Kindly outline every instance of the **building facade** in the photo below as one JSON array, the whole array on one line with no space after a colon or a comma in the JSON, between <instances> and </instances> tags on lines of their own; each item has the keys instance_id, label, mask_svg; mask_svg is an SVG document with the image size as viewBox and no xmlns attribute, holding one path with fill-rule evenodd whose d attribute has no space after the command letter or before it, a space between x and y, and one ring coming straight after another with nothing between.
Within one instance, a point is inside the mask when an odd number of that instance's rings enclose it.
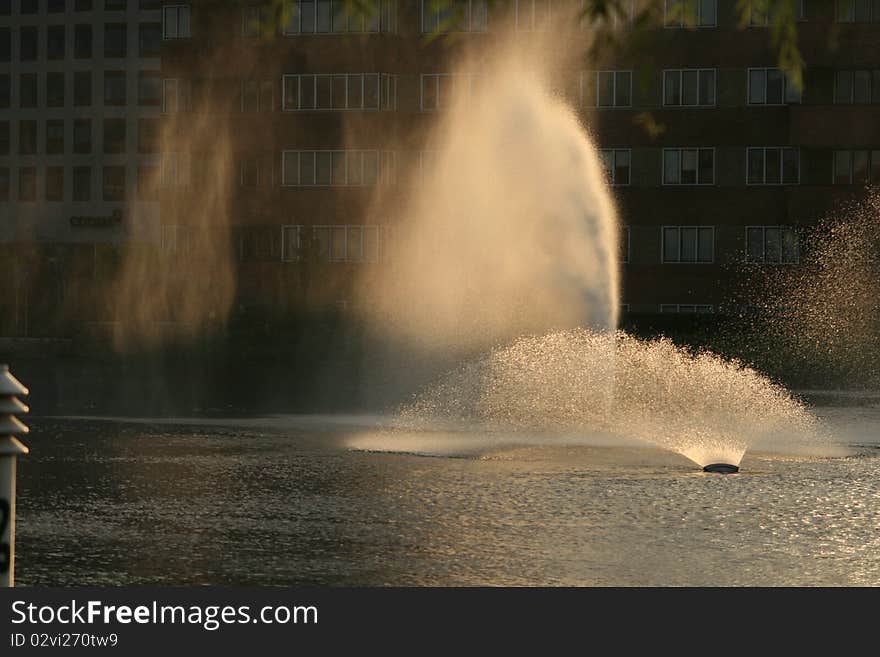
<instances>
[{"instance_id":1,"label":"building facade","mask_svg":"<svg viewBox=\"0 0 880 657\"><path fill-rule=\"evenodd\" d=\"M348 305L354 280L365 267L382 267L383 245L395 228L370 211L373 194L398 195L428 153L421 139L450 96L452 55L464 48L485 45L505 23L523 35L545 28L547 18L578 3L543 0L459 0L454 15L438 11L431 0L381 0L370 17L346 12L337 0L292 0L288 5L204 0L190 4L128 0L8 0L0 3L0 178L0 235L4 248L22 251L39 243L42 259L92 247L92 277L102 277L96 245L132 241L153 246L159 259L183 260L214 222L228 228L238 281L238 308L288 309L301 305ZM745 262L782 267L798 266L803 231L844 201L866 194L869 184L880 184L880 4L874 0L797 1L799 44L806 63L802 88L780 71L767 18L755 12L743 27L735 0L701 0L685 3L667 0L654 17L640 48L617 48L569 73L565 90L594 134L622 217L622 308L633 317L663 313L723 313L731 267ZM609 25L626 45L632 26L625 15ZM56 276L80 276L87 264L64 263ZM452 39L428 37L437 29L454 33ZM641 3L633 2L631 16L639 15Z\"/></svg>"},{"instance_id":2,"label":"building facade","mask_svg":"<svg viewBox=\"0 0 880 657\"><path fill-rule=\"evenodd\" d=\"M142 234L159 242L159 200L143 194L143 181L156 166L161 94L160 59L162 40L160 2L113 0L8 0L0 3L0 245L3 274L11 283L3 293L3 333L21 335L59 330L63 310L75 307L70 280L94 279L102 265L130 236L131 217L136 216Z\"/></svg>"}]
</instances>

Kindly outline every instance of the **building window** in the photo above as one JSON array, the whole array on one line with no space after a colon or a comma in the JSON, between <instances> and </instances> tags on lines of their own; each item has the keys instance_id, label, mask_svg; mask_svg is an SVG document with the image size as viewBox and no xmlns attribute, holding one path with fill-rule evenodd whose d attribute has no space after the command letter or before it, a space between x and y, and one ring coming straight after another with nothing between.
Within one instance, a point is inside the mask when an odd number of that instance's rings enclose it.
<instances>
[{"instance_id":1,"label":"building window","mask_svg":"<svg viewBox=\"0 0 880 657\"><path fill-rule=\"evenodd\" d=\"M181 225L167 224L162 226L161 241L161 249L164 254L184 253L189 252L191 244L191 237L189 227Z\"/></svg>"},{"instance_id":2,"label":"building window","mask_svg":"<svg viewBox=\"0 0 880 657\"><path fill-rule=\"evenodd\" d=\"M6 166L2 166L0 169L0 201L9 201L11 194L11 181L10 168Z\"/></svg>"},{"instance_id":3,"label":"building window","mask_svg":"<svg viewBox=\"0 0 880 657\"><path fill-rule=\"evenodd\" d=\"M9 155L11 151L10 144L11 146L10 121L0 121L0 155Z\"/></svg>"},{"instance_id":4,"label":"building window","mask_svg":"<svg viewBox=\"0 0 880 657\"><path fill-rule=\"evenodd\" d=\"M662 263L692 263L706 264L714 262L714 227L708 226L663 226L662 231Z\"/></svg>"},{"instance_id":5,"label":"building window","mask_svg":"<svg viewBox=\"0 0 880 657\"><path fill-rule=\"evenodd\" d=\"M717 23L717 0L665 0L664 7L666 27L714 27Z\"/></svg>"},{"instance_id":6,"label":"building window","mask_svg":"<svg viewBox=\"0 0 880 657\"><path fill-rule=\"evenodd\" d=\"M104 134L103 145L104 153L124 153L126 149L126 120L123 118L104 118L103 123Z\"/></svg>"},{"instance_id":7,"label":"building window","mask_svg":"<svg viewBox=\"0 0 880 657\"><path fill-rule=\"evenodd\" d=\"M191 163L191 157L189 152L180 152L166 151L162 153L161 168L161 183L163 188L186 188L190 186L192 168Z\"/></svg>"},{"instance_id":8,"label":"building window","mask_svg":"<svg viewBox=\"0 0 880 657\"><path fill-rule=\"evenodd\" d=\"M601 149L599 152L600 158L608 183L613 186L624 186L630 184L631 155L631 149Z\"/></svg>"},{"instance_id":9,"label":"building window","mask_svg":"<svg viewBox=\"0 0 880 657\"><path fill-rule=\"evenodd\" d=\"M708 304L660 304L660 312L664 314L670 313L691 314L708 314L713 313L713 306Z\"/></svg>"},{"instance_id":10,"label":"building window","mask_svg":"<svg viewBox=\"0 0 880 657\"><path fill-rule=\"evenodd\" d=\"M684 69L682 70L665 70L663 82L664 86L664 106L715 106L716 74L715 69Z\"/></svg>"},{"instance_id":11,"label":"building window","mask_svg":"<svg viewBox=\"0 0 880 657\"><path fill-rule=\"evenodd\" d=\"M663 149L663 185L714 185L714 148L690 148L684 149L675 148L671 149Z\"/></svg>"},{"instance_id":12,"label":"building window","mask_svg":"<svg viewBox=\"0 0 880 657\"><path fill-rule=\"evenodd\" d=\"M155 118L138 118L138 151L141 153L154 153L159 150L160 134L160 126L159 119Z\"/></svg>"},{"instance_id":13,"label":"building window","mask_svg":"<svg viewBox=\"0 0 880 657\"><path fill-rule=\"evenodd\" d=\"M21 201L31 202L36 201L37 193L37 175L35 167L23 167L19 169L19 187L18 200Z\"/></svg>"},{"instance_id":14,"label":"building window","mask_svg":"<svg viewBox=\"0 0 880 657\"><path fill-rule=\"evenodd\" d=\"M11 62L12 52L11 31L9 27L0 28L0 61L5 62Z\"/></svg>"},{"instance_id":15,"label":"building window","mask_svg":"<svg viewBox=\"0 0 880 657\"><path fill-rule=\"evenodd\" d=\"M542 31L550 28L550 22L553 16L553 0L515 0L515 25L517 31Z\"/></svg>"},{"instance_id":16,"label":"building window","mask_svg":"<svg viewBox=\"0 0 880 657\"><path fill-rule=\"evenodd\" d=\"M64 132L65 130L64 121L59 119L55 119L46 121L46 153L50 155L64 153Z\"/></svg>"},{"instance_id":17,"label":"building window","mask_svg":"<svg viewBox=\"0 0 880 657\"><path fill-rule=\"evenodd\" d=\"M0 108L9 108L11 105L11 76L8 74L0 74Z\"/></svg>"},{"instance_id":18,"label":"building window","mask_svg":"<svg viewBox=\"0 0 880 657\"><path fill-rule=\"evenodd\" d=\"M162 82L159 71L139 71L138 82L138 104L141 106L160 106L162 99Z\"/></svg>"},{"instance_id":19,"label":"building window","mask_svg":"<svg viewBox=\"0 0 880 657\"><path fill-rule=\"evenodd\" d=\"M126 57L127 51L127 26L124 24L104 24L104 58L122 58Z\"/></svg>"},{"instance_id":20,"label":"building window","mask_svg":"<svg viewBox=\"0 0 880 657\"><path fill-rule=\"evenodd\" d=\"M78 202L86 202L91 200L91 167L85 166L78 166L73 168L73 179L72 200Z\"/></svg>"},{"instance_id":21,"label":"building window","mask_svg":"<svg viewBox=\"0 0 880 657\"><path fill-rule=\"evenodd\" d=\"M78 118L74 119L73 132L73 152L77 154L87 154L91 153L92 147L92 122L90 118Z\"/></svg>"},{"instance_id":22,"label":"building window","mask_svg":"<svg viewBox=\"0 0 880 657\"><path fill-rule=\"evenodd\" d=\"M835 76L835 89L834 93L835 103L844 104L857 104L880 103L880 69L874 70L852 70L836 71Z\"/></svg>"},{"instance_id":23,"label":"building window","mask_svg":"<svg viewBox=\"0 0 880 657\"><path fill-rule=\"evenodd\" d=\"M839 150L834 152L833 161L833 184L842 185L876 183L880 183L880 150Z\"/></svg>"},{"instance_id":24,"label":"building window","mask_svg":"<svg viewBox=\"0 0 880 657\"><path fill-rule=\"evenodd\" d=\"M141 201L154 201L158 199L158 193L157 184L159 172L159 167L154 165L143 165L137 167L137 187L136 189L137 199Z\"/></svg>"},{"instance_id":25,"label":"building window","mask_svg":"<svg viewBox=\"0 0 880 657\"><path fill-rule=\"evenodd\" d=\"M359 5L362 11L346 10L346 0L292 0L288 22L283 30L286 35L344 33L362 33L391 32L396 31L397 15L397 0L379 0L372 5L365 3ZM243 30L247 27L243 21ZM374 11L363 12L372 8Z\"/></svg>"},{"instance_id":26,"label":"building window","mask_svg":"<svg viewBox=\"0 0 880 657\"><path fill-rule=\"evenodd\" d=\"M421 0L421 33L448 32L452 31L463 32L483 32L487 31L488 11L486 0L453 0L445 4L439 3L434 0Z\"/></svg>"},{"instance_id":27,"label":"building window","mask_svg":"<svg viewBox=\"0 0 880 657\"><path fill-rule=\"evenodd\" d=\"M606 16L593 16L588 19L584 19L585 12L590 9L588 4L590 0L580 0L577 5L580 13L574 15L574 19L580 21L582 29L602 30L600 29L613 30L624 29L632 27L635 16L635 0L620 0L615 3L606 3L607 11ZM557 0L548 0L554 3L554 12Z\"/></svg>"},{"instance_id":28,"label":"building window","mask_svg":"<svg viewBox=\"0 0 880 657\"><path fill-rule=\"evenodd\" d=\"M629 226L623 226L621 231L620 248L620 259L622 263L629 263L630 259L630 247L631 241L630 237L631 233Z\"/></svg>"},{"instance_id":29,"label":"building window","mask_svg":"<svg viewBox=\"0 0 880 657\"><path fill-rule=\"evenodd\" d=\"M240 162L239 173L239 184L242 188L253 189L270 188L273 183L273 154L243 154Z\"/></svg>"},{"instance_id":30,"label":"building window","mask_svg":"<svg viewBox=\"0 0 880 657\"><path fill-rule=\"evenodd\" d=\"M102 197L104 201L111 201L116 202L125 200L126 192L126 170L124 166L103 166L103 176Z\"/></svg>"},{"instance_id":31,"label":"building window","mask_svg":"<svg viewBox=\"0 0 880 657\"><path fill-rule=\"evenodd\" d=\"M162 36L162 29L160 23L141 23L139 26L139 57L157 57L160 55Z\"/></svg>"},{"instance_id":32,"label":"building window","mask_svg":"<svg viewBox=\"0 0 880 657\"><path fill-rule=\"evenodd\" d=\"M126 103L126 75L125 71L104 71L104 106L124 106Z\"/></svg>"},{"instance_id":33,"label":"building window","mask_svg":"<svg viewBox=\"0 0 880 657\"><path fill-rule=\"evenodd\" d=\"M63 201L64 191L64 168L59 166L46 166L45 189L45 199L48 201Z\"/></svg>"},{"instance_id":34,"label":"building window","mask_svg":"<svg viewBox=\"0 0 880 657\"><path fill-rule=\"evenodd\" d=\"M397 77L377 74L321 74L317 75L283 75L283 107L285 111L324 110L391 110L396 109Z\"/></svg>"},{"instance_id":35,"label":"building window","mask_svg":"<svg viewBox=\"0 0 880 657\"><path fill-rule=\"evenodd\" d=\"M241 111L245 113L262 112L270 112L274 110L274 85L272 80L254 80L246 79L241 81Z\"/></svg>"},{"instance_id":36,"label":"building window","mask_svg":"<svg viewBox=\"0 0 880 657\"><path fill-rule=\"evenodd\" d=\"M33 73L24 73L19 76L19 106L22 108L35 108L38 104L38 93L37 74Z\"/></svg>"},{"instance_id":37,"label":"building window","mask_svg":"<svg viewBox=\"0 0 880 657\"><path fill-rule=\"evenodd\" d=\"M123 11L126 9L127 1L129 0L104 0L104 11Z\"/></svg>"},{"instance_id":38,"label":"building window","mask_svg":"<svg viewBox=\"0 0 880 657\"><path fill-rule=\"evenodd\" d=\"M632 107L632 71L597 71L583 73L581 77L581 105L603 108L626 107Z\"/></svg>"},{"instance_id":39,"label":"building window","mask_svg":"<svg viewBox=\"0 0 880 657\"><path fill-rule=\"evenodd\" d=\"M48 107L64 107L65 78L64 73L56 72L51 72L46 74L46 103Z\"/></svg>"},{"instance_id":40,"label":"building window","mask_svg":"<svg viewBox=\"0 0 880 657\"><path fill-rule=\"evenodd\" d=\"M65 55L65 35L66 25L51 25L47 27L47 59L64 59Z\"/></svg>"},{"instance_id":41,"label":"building window","mask_svg":"<svg viewBox=\"0 0 880 657\"><path fill-rule=\"evenodd\" d=\"M390 151L366 150L328 150L300 151L284 151L282 155L282 186L370 186L394 180L394 154Z\"/></svg>"},{"instance_id":42,"label":"building window","mask_svg":"<svg viewBox=\"0 0 880 657\"><path fill-rule=\"evenodd\" d=\"M38 54L38 28L31 26L22 26L19 31L19 35L20 61L36 61Z\"/></svg>"},{"instance_id":43,"label":"building window","mask_svg":"<svg viewBox=\"0 0 880 657\"><path fill-rule=\"evenodd\" d=\"M80 107L91 106L92 102L92 80L91 71L78 71L74 73L74 105Z\"/></svg>"},{"instance_id":44,"label":"building window","mask_svg":"<svg viewBox=\"0 0 880 657\"><path fill-rule=\"evenodd\" d=\"M92 9L92 0L74 0L74 8L76 12L91 11Z\"/></svg>"},{"instance_id":45,"label":"building window","mask_svg":"<svg viewBox=\"0 0 880 657\"><path fill-rule=\"evenodd\" d=\"M311 256L320 261L329 262L377 262L380 257L380 227L376 225L320 225L311 228L311 237L307 227L299 226L282 226L282 261L299 261L307 250L311 251Z\"/></svg>"},{"instance_id":46,"label":"building window","mask_svg":"<svg viewBox=\"0 0 880 657\"><path fill-rule=\"evenodd\" d=\"M748 70L748 105L779 105L801 102L801 92L780 69L772 68L754 68Z\"/></svg>"},{"instance_id":47,"label":"building window","mask_svg":"<svg viewBox=\"0 0 880 657\"><path fill-rule=\"evenodd\" d=\"M74 57L83 59L92 57L92 25L76 25L74 28Z\"/></svg>"},{"instance_id":48,"label":"building window","mask_svg":"<svg viewBox=\"0 0 880 657\"><path fill-rule=\"evenodd\" d=\"M19 154L24 155L32 155L37 153L37 120L23 120L19 122Z\"/></svg>"},{"instance_id":49,"label":"building window","mask_svg":"<svg viewBox=\"0 0 880 657\"><path fill-rule=\"evenodd\" d=\"M189 111L191 107L191 81L183 79L162 79L162 112L166 114L172 114L180 112Z\"/></svg>"},{"instance_id":50,"label":"building window","mask_svg":"<svg viewBox=\"0 0 880 657\"><path fill-rule=\"evenodd\" d=\"M181 39L190 38L191 34L190 23L190 5L169 5L163 7L163 38L167 40L170 39Z\"/></svg>"},{"instance_id":51,"label":"building window","mask_svg":"<svg viewBox=\"0 0 880 657\"><path fill-rule=\"evenodd\" d=\"M451 106L456 92L460 91L466 95L466 102L469 104L474 96L478 78L477 76L445 74L421 74L420 105L422 111L437 111L447 109Z\"/></svg>"},{"instance_id":52,"label":"building window","mask_svg":"<svg viewBox=\"0 0 880 657\"><path fill-rule=\"evenodd\" d=\"M777 5L772 5L768 7L768 3L765 1L751 2L749 9L749 17L750 25L762 27L768 26L774 23L775 18L773 10ZM794 4L795 16L796 20L801 21L806 20L805 0L795 0Z\"/></svg>"},{"instance_id":53,"label":"building window","mask_svg":"<svg viewBox=\"0 0 880 657\"><path fill-rule=\"evenodd\" d=\"M790 147L753 147L747 149L747 185L775 185L800 184L800 154L799 149Z\"/></svg>"},{"instance_id":54,"label":"building window","mask_svg":"<svg viewBox=\"0 0 880 657\"><path fill-rule=\"evenodd\" d=\"M234 233L233 241L238 245L238 257L241 262L254 261L268 261L277 259L279 255L276 226L256 225L237 227ZM281 239L285 238L285 229L293 227L282 226Z\"/></svg>"},{"instance_id":55,"label":"building window","mask_svg":"<svg viewBox=\"0 0 880 657\"><path fill-rule=\"evenodd\" d=\"M799 245L798 234L794 228L785 226L747 226L746 231L746 261L752 263L781 264L796 264L799 259Z\"/></svg>"},{"instance_id":56,"label":"building window","mask_svg":"<svg viewBox=\"0 0 880 657\"><path fill-rule=\"evenodd\" d=\"M242 18L241 29L242 36L247 37L257 37L261 35L265 27L270 25L268 12L266 7L254 5L243 7L241 11Z\"/></svg>"},{"instance_id":57,"label":"building window","mask_svg":"<svg viewBox=\"0 0 880 657\"><path fill-rule=\"evenodd\" d=\"M65 12L66 8L66 0L48 0L47 5L47 13L61 13Z\"/></svg>"},{"instance_id":58,"label":"building window","mask_svg":"<svg viewBox=\"0 0 880 657\"><path fill-rule=\"evenodd\" d=\"M859 23L880 22L880 3L876 0L836 0L836 7L835 18L837 22L846 23Z\"/></svg>"}]
</instances>

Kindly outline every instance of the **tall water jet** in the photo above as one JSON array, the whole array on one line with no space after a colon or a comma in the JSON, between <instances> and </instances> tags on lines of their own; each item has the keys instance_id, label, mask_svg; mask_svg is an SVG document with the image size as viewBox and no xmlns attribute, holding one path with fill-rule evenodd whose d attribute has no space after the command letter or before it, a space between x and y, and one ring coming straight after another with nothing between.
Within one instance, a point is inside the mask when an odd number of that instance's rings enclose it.
<instances>
[{"instance_id":1,"label":"tall water jet","mask_svg":"<svg viewBox=\"0 0 880 657\"><path fill-rule=\"evenodd\" d=\"M468 351L505 342L519 335L585 325L602 334L615 330L617 318L618 276L616 257L618 229L614 205L605 184L597 153L571 107L551 89L552 70L559 56L544 43L525 47L522 40L499 45L459 61L448 85L439 86L437 104L443 109L420 155L403 203L392 209L380 202L374 213L396 225L386 252L391 265L362 280L368 317L390 334L419 349Z\"/></svg>"}]
</instances>

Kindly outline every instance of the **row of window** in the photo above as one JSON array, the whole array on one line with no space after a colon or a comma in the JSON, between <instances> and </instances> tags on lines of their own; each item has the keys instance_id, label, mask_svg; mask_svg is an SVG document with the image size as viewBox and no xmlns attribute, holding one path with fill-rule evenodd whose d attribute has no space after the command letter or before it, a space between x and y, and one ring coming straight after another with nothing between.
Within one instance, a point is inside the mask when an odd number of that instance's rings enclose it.
<instances>
[{"instance_id":1,"label":"row of window","mask_svg":"<svg viewBox=\"0 0 880 657\"><path fill-rule=\"evenodd\" d=\"M66 83L67 74L62 72L49 72L44 74L33 73L23 73L18 76L18 81L16 105L21 108L52 107L63 107L67 104ZM103 106L124 106L128 104L128 76L126 71L103 71ZM162 98L162 79L159 71L138 71L137 104L141 106L160 106ZM90 107L93 103L92 71L73 72L72 103L73 107ZM10 75L0 73L0 108L9 108L13 105L12 80ZM39 78L44 75L45 85L45 95L41 100Z\"/></svg>"},{"instance_id":2,"label":"row of window","mask_svg":"<svg viewBox=\"0 0 880 657\"><path fill-rule=\"evenodd\" d=\"M52 202L61 202L65 200L65 168L61 166L49 166L44 169L43 183L44 195L38 192L38 167L18 167L17 201L22 202L34 202L41 200ZM101 200L111 202L122 202L127 200L126 179L126 166L109 165L98 168L101 173ZM93 200L93 166L75 166L71 168L72 178L70 197L74 202L88 202ZM138 197L144 200L152 193L152 178L155 174L155 167L144 166L138 168L138 176L137 185ZM0 167L0 201L11 201L11 171L9 167Z\"/></svg>"},{"instance_id":3,"label":"row of window","mask_svg":"<svg viewBox=\"0 0 880 657\"><path fill-rule=\"evenodd\" d=\"M750 185L791 185L800 183L800 153L798 148L788 147L746 147L747 160L746 182ZM715 148L663 148L662 185L715 185ZM600 155L607 179L610 184L618 186L631 184L631 149L601 149Z\"/></svg>"},{"instance_id":4,"label":"row of window","mask_svg":"<svg viewBox=\"0 0 880 657\"><path fill-rule=\"evenodd\" d=\"M347 149L328 150L284 150L281 159L281 185L286 186L370 186L396 181L396 152L390 151ZM65 148L65 119L52 119L45 121L44 149L39 149L38 120L23 120L18 122L18 155L57 155L69 151L75 154L88 154L93 152L92 118L72 119L72 143L69 149ZM792 147L746 147L746 181L748 185L794 185L800 183L800 150ZM715 185L715 148L692 148L664 148L661 183L665 186ZM834 184L855 184L880 183L880 149L834 150L832 180ZM614 186L631 185L632 154L630 149L601 149L599 153L607 181ZM127 123L126 118L106 118L102 121L103 153L126 153ZM158 152L161 126L158 118L138 118L137 123L137 150L142 153ZM11 154L11 123L0 120L0 155ZM242 178L265 177L256 172ZM424 156L431 152L420 152L420 167ZM268 186L260 182L245 187Z\"/></svg>"},{"instance_id":5,"label":"row of window","mask_svg":"<svg viewBox=\"0 0 880 657\"><path fill-rule=\"evenodd\" d=\"M663 71L663 105L669 107L714 107L716 103L716 69L668 69ZM584 72L581 78L581 105L600 108L629 108L633 106L632 80L634 72L627 70ZM777 68L749 68L747 78L746 99L747 105L780 105L802 103L802 91L788 79L784 72ZM833 102L840 104L859 104L880 103L880 69L870 70L835 70Z\"/></svg>"},{"instance_id":6,"label":"row of window","mask_svg":"<svg viewBox=\"0 0 880 657\"><path fill-rule=\"evenodd\" d=\"M126 11L130 5L135 6L135 0L86 0L45 0L46 13L63 13L69 10L77 12L86 12L101 8L105 11ZM15 3L10 0L0 0L0 15L11 15L14 3L20 15L31 15L40 13L41 0L19 0ZM156 10L162 7L162 0L137 0L137 7L141 10Z\"/></svg>"},{"instance_id":7,"label":"row of window","mask_svg":"<svg viewBox=\"0 0 880 657\"><path fill-rule=\"evenodd\" d=\"M397 3L393 0L377 0L374 12L351 12L351 3L344 0L292 0L287 21L282 32L287 35L395 32L397 28ZM274 32L275 25L267 25L268 21L258 7L247 7L242 10L242 35L247 36L256 36L267 31Z\"/></svg>"},{"instance_id":8,"label":"row of window","mask_svg":"<svg viewBox=\"0 0 880 657\"><path fill-rule=\"evenodd\" d=\"M389 230L388 226L335 224L310 226L296 225L281 226L280 237L277 227L267 226L234 227L232 239L240 260L280 260L286 262L378 262L382 255L382 249ZM195 243L192 229L186 225L164 224L161 230L161 250L167 255L188 253Z\"/></svg>"},{"instance_id":9,"label":"row of window","mask_svg":"<svg viewBox=\"0 0 880 657\"><path fill-rule=\"evenodd\" d=\"M397 25L396 4L393 0L378 0L374 12L344 12L345 0L291 0L286 10L287 22L282 30L287 35L379 32L395 30ZM423 33L455 31L482 32L488 29L488 0L455 0L441 7L433 0L421 0L421 29ZM690 27L716 27L718 15L717 0L664 0L664 25L671 28ZM540 29L547 24L554 11L553 0L514 0L515 28L528 31ZM880 22L880 0L836 0L835 21L846 23ZM191 34L190 5L167 5L163 7L163 37L167 39L188 38ZM255 36L268 21L268 12L262 7L254 5L242 9L242 33ZM764 3L756 3L751 9L749 23L754 26L767 26L773 21ZM21 15L38 14L40 6L39 0L19 0L18 8ZM621 19L629 21L635 16L635 2L621 2L624 17L614 15L614 25ZM67 0L46 0L46 13L62 13L66 10ZM127 8L127 0L103 0L104 11L121 11ZM92 11L93 0L73 0L73 11ZM138 7L144 10L159 9L162 3L157 0L139 0ZM796 19L806 19L806 0L795 0ZM0 0L0 16L12 13L12 0ZM557 2L561 6L572 6L576 3Z\"/></svg>"},{"instance_id":10,"label":"row of window","mask_svg":"<svg viewBox=\"0 0 880 657\"><path fill-rule=\"evenodd\" d=\"M283 33L290 35L330 33L393 31L396 27L396 20L383 20L385 13L394 11L392 2L381 1L380 9L369 18L366 25L360 16L356 29L352 29L342 9L345 0L291 0L288 21ZM488 28L488 0L455 0L442 6L433 0L420 0L421 32L426 33L455 31L462 32L485 32ZM513 8L516 30L531 31L546 29L560 8L575 15L587 7L585 0L566 2L558 0L513 0ZM664 24L666 28L713 27L718 26L718 0L664 0ZM837 23L865 23L880 22L880 0L836 0L834 18ZM772 4L769 10L766 2L755 2L749 8L749 26L769 26L774 22L772 12L778 7ZM632 0L622 0L619 7L623 15L613 12L611 24L615 27L634 20L636 3ZM795 19L800 21L807 20L806 0L794 0Z\"/></svg>"},{"instance_id":11,"label":"row of window","mask_svg":"<svg viewBox=\"0 0 880 657\"><path fill-rule=\"evenodd\" d=\"M661 262L665 264L711 264L715 262L715 226L662 226L661 231ZM799 262L799 236L797 230L790 226L746 226L745 231L745 261L750 263L767 264L795 264ZM622 262L630 262L630 249L629 228L624 228L625 233L622 242Z\"/></svg>"},{"instance_id":12,"label":"row of window","mask_svg":"<svg viewBox=\"0 0 880 657\"><path fill-rule=\"evenodd\" d=\"M747 163L746 180L748 185L788 185L800 183L800 160L799 149L791 147L747 147ZM663 148L662 185L713 185L715 181L715 152L713 148ZM832 179L834 184L880 184L880 150L856 149L833 150L833 172ZM630 149L601 149L599 153L607 181L614 186L628 186L631 182L632 157Z\"/></svg>"},{"instance_id":13,"label":"row of window","mask_svg":"<svg viewBox=\"0 0 880 657\"><path fill-rule=\"evenodd\" d=\"M75 154L89 154L93 152L93 131L91 118L80 118L72 120L72 144L68 150L65 146L65 121L61 119L45 121L45 138L43 150L38 147L38 129L39 123L35 120L23 120L18 122L18 155L35 155L39 152L48 155L59 155L69 151ZM127 149L127 120L123 118L105 118L102 122L102 149L104 153L111 154L125 153ZM158 118L138 118L137 123L137 148L139 153L154 153L159 151L160 126ZM10 122L0 120L0 155L8 155L11 151Z\"/></svg>"},{"instance_id":14,"label":"row of window","mask_svg":"<svg viewBox=\"0 0 880 657\"><path fill-rule=\"evenodd\" d=\"M295 74L283 76L282 107L283 111L392 110L397 108L398 76L378 73L356 73L352 74ZM669 107L704 107L715 106L715 69L679 69L663 71L663 105ZM582 89L582 104L605 108L632 108L632 71L601 71L584 74ZM163 112L170 113L192 109L192 84L191 80L171 78L161 80L157 71L139 71L138 76L138 105L162 105ZM17 107L64 107L66 100L65 89L67 73L63 72L19 73ZM463 90L463 98L473 97L480 78L474 75L438 74L420 74L420 110L436 111L448 108L457 91ZM748 105L775 105L800 102L800 94L778 69L749 69ZM835 103L880 103L880 69L836 71ZM240 107L242 112L275 111L275 82L271 79L245 79L238 82ZM126 105L126 71L104 71L104 104L109 105ZM92 71L77 71L73 73L73 106L90 106L92 102ZM8 74L0 74L0 109L13 105L13 78ZM40 76L45 76L45 96L42 104L38 93ZM589 88L594 81L595 90Z\"/></svg>"},{"instance_id":15,"label":"row of window","mask_svg":"<svg viewBox=\"0 0 880 657\"><path fill-rule=\"evenodd\" d=\"M385 20L385 14L394 11L392 2L380 1L379 8L367 21L368 28L361 19L354 31L342 10L345 0L291 0L289 19L283 31L289 35L331 33L392 31L396 29L396 18ZM490 3L485 0L455 0L441 5L434 0L420 0L420 28L422 33L449 32L484 32L488 30ZM589 7L585 0L567 2L559 0L512 0L515 28L519 31L533 31L546 29L560 10L569 12L573 18ZM717 0L666 0L664 4L664 27L717 27ZM845 0L836 15L841 22L868 22L875 20L869 8L867 20L863 6L851 10ZM633 21L636 3L632 0L621 0L618 11L613 11L610 22L612 28ZM753 26L768 26L772 19L762 2L751 8L749 23ZM797 20L806 20L805 0L795 0L795 12Z\"/></svg>"},{"instance_id":16,"label":"row of window","mask_svg":"<svg viewBox=\"0 0 880 657\"><path fill-rule=\"evenodd\" d=\"M282 163L282 185L289 186L372 186L394 180L394 153L390 151L366 150L297 150L283 152Z\"/></svg>"},{"instance_id":17,"label":"row of window","mask_svg":"<svg viewBox=\"0 0 880 657\"><path fill-rule=\"evenodd\" d=\"M288 262L314 259L332 262L378 262L380 258L380 238L383 232L377 225L322 225L309 227L298 225L282 226L282 240L281 259Z\"/></svg>"},{"instance_id":18,"label":"row of window","mask_svg":"<svg viewBox=\"0 0 880 657\"><path fill-rule=\"evenodd\" d=\"M68 25L50 25L45 27L45 57L49 60L61 60L69 56L75 59L89 59L95 56L93 44L93 26L89 24L71 25L72 40L68 40ZM13 37L18 36L18 60L24 62L40 60L40 28L36 26L22 26L16 30L6 27L0 28L0 62L11 62L14 55ZM103 58L125 58L128 54L128 26L124 23L108 23L103 25ZM138 57L159 57L161 49L161 23L139 23L138 28ZM68 43L72 44L68 52Z\"/></svg>"},{"instance_id":19,"label":"row of window","mask_svg":"<svg viewBox=\"0 0 880 657\"><path fill-rule=\"evenodd\" d=\"M286 111L319 110L395 110L397 106L397 75L359 73L357 74L292 74L283 76L282 99L282 108Z\"/></svg>"},{"instance_id":20,"label":"row of window","mask_svg":"<svg viewBox=\"0 0 880 657\"><path fill-rule=\"evenodd\" d=\"M240 258L253 257L268 260L279 258L287 262L299 262L315 259L333 262L377 262L380 258L380 241L387 238L388 228L375 225L287 225L281 227L280 249L277 248L277 228L268 226L243 230L239 236ZM764 264L795 264L799 262L799 242L797 230L790 226L746 226L744 260L749 263ZM710 226L665 226L660 229L662 244L662 262L668 264L709 264L714 262L715 227ZM186 226L167 225L163 227L162 245L165 253L185 252L191 245L191 232ZM625 249L628 254L628 239L624 238Z\"/></svg>"}]
</instances>

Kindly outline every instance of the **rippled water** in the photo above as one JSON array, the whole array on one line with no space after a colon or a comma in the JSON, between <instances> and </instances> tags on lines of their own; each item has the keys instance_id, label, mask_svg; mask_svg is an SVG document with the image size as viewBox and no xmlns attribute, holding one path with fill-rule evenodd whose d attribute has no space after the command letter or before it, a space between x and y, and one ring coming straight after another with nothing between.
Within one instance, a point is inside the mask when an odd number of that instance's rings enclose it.
<instances>
[{"instance_id":1,"label":"rippled water","mask_svg":"<svg viewBox=\"0 0 880 657\"><path fill-rule=\"evenodd\" d=\"M880 585L880 408L818 408L852 455L844 457L746 453L740 476L705 475L681 456L642 445L599 440L556 444L548 440L525 445L482 444L478 449L452 449L436 457L351 449L382 435L371 418L269 418L261 420L200 422L32 420L31 454L20 461L17 572L18 585L217 584L252 585L769 585L802 584ZM413 436L413 444L443 443L443 437Z\"/></svg>"}]
</instances>

